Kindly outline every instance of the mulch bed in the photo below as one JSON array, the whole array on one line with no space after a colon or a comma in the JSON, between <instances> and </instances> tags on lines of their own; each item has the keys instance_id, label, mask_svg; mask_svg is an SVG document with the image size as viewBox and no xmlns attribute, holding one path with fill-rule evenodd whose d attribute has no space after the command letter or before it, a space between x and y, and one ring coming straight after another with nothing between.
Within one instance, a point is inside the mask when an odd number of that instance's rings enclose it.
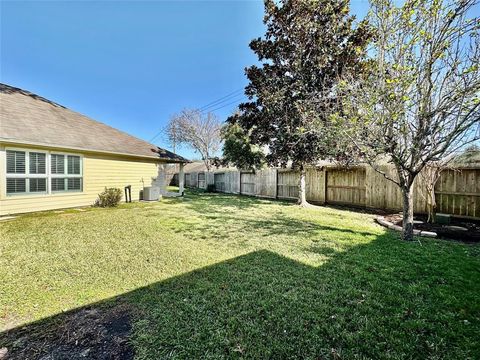
<instances>
[{"instance_id":1,"label":"mulch bed","mask_svg":"<svg viewBox=\"0 0 480 360\"><path fill-rule=\"evenodd\" d=\"M414 224L414 229L429 231L437 233L437 237L445 239L451 239L464 242L480 242L480 221L462 219L453 217L451 219L451 223L447 225L426 223L427 217L424 215L419 215L414 217L414 220L419 221ZM384 219L398 226L402 226L402 214L396 213L394 214L384 215Z\"/></svg>"},{"instance_id":2,"label":"mulch bed","mask_svg":"<svg viewBox=\"0 0 480 360\"><path fill-rule=\"evenodd\" d=\"M72 360L87 359L110 360L131 360L134 356L133 348L128 341L131 330L131 315L129 310L125 305L110 308L106 307L87 308L63 314L49 320L42 321L20 328L14 329L0 335L1 346L7 349L6 360L26 360L30 359L51 360Z\"/></svg>"}]
</instances>

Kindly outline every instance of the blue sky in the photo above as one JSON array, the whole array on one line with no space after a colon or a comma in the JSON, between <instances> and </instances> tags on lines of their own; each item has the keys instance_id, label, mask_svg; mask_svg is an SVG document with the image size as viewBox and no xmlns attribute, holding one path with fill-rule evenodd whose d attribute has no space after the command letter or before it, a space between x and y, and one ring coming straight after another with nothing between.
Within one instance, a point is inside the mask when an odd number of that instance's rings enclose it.
<instances>
[{"instance_id":1,"label":"blue sky","mask_svg":"<svg viewBox=\"0 0 480 360\"><path fill-rule=\"evenodd\" d=\"M1 29L0 78L2 82L31 91L93 118L149 141L165 125L170 115L186 107L201 107L242 88L247 84L243 69L256 62L256 57L248 47L250 40L263 34L263 1L185 1L180 2L140 1L25 2L1 1ZM236 102L214 111L224 121L243 97L237 94L213 109L231 102ZM352 1L352 11L362 18L365 14L369 3L365 0ZM191 158L196 156L189 149L179 149L179 153ZM163 138L158 138L155 143L164 147L169 147Z\"/></svg>"}]
</instances>

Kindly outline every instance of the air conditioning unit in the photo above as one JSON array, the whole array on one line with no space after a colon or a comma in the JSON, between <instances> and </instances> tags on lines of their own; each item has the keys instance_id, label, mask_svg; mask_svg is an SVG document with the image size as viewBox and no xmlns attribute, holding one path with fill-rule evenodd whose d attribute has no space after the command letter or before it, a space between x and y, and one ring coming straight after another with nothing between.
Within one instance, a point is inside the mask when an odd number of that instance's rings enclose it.
<instances>
[{"instance_id":1,"label":"air conditioning unit","mask_svg":"<svg viewBox=\"0 0 480 360\"><path fill-rule=\"evenodd\" d=\"M144 187L143 192L143 200L146 201L158 201L160 197L160 188L158 187Z\"/></svg>"}]
</instances>

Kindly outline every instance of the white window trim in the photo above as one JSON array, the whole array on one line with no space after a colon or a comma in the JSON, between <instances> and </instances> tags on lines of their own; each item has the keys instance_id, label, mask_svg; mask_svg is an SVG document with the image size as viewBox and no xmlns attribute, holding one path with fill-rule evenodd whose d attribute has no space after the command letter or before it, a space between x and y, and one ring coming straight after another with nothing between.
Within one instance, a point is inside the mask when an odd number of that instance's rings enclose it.
<instances>
[{"instance_id":1,"label":"white window trim","mask_svg":"<svg viewBox=\"0 0 480 360\"><path fill-rule=\"evenodd\" d=\"M63 152L59 151L49 151L48 159L49 157L49 164L51 160L51 155L64 155L64 174L52 174L50 165L48 169L49 179L49 194L58 194L79 193L83 193L84 189L83 168L83 155L79 154ZM63 190L51 191L51 178L81 178L81 190L69 190L67 189ZM80 174L68 174L68 158L69 154L71 156L75 156L80 158Z\"/></svg>"},{"instance_id":2,"label":"white window trim","mask_svg":"<svg viewBox=\"0 0 480 360\"><path fill-rule=\"evenodd\" d=\"M5 150L5 157L8 151L14 151L25 152L25 173L22 174L18 173L8 173L7 158L5 158L5 192L6 196L10 197L23 196L41 196L48 195L49 191L48 168L49 156L47 151L41 150L30 149L22 148L7 147ZM45 154L46 161L45 162L46 169L45 170L45 174L30 174L30 153L40 153ZM7 193L7 178L18 178L25 179L25 192L13 193ZM30 178L46 178L46 192L30 192Z\"/></svg>"},{"instance_id":3,"label":"white window trim","mask_svg":"<svg viewBox=\"0 0 480 360\"><path fill-rule=\"evenodd\" d=\"M20 197L39 197L51 195L65 195L84 194L84 173L83 169L84 163L84 157L82 154L59 151L55 151L18 147L6 147L2 149L5 153L5 167L3 174L5 181L4 195L9 198ZM68 169L67 158L65 158L65 174L51 174L51 154L69 156L67 155L75 156L80 158L80 174L67 174ZM25 174L11 173L7 173L7 151L20 151L26 153L25 166ZM67 178L81 178L81 190L71 190L51 191L51 181L52 177ZM42 153L46 155L46 174L30 174L30 169L29 165L30 159L29 152L36 153ZM21 193L7 193L7 178L26 178L26 191ZM29 178L46 178L46 192L29 192Z\"/></svg>"}]
</instances>

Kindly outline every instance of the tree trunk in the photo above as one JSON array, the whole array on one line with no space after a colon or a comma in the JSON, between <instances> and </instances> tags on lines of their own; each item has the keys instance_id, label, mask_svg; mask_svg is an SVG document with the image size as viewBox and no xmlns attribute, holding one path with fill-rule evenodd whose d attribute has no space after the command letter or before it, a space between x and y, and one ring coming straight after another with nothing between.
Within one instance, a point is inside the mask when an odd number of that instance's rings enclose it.
<instances>
[{"instance_id":1,"label":"tree trunk","mask_svg":"<svg viewBox=\"0 0 480 360\"><path fill-rule=\"evenodd\" d=\"M428 213L427 222L430 223L435 223L436 207L436 201L434 189L432 186L428 185L427 188L427 215Z\"/></svg>"},{"instance_id":2,"label":"tree trunk","mask_svg":"<svg viewBox=\"0 0 480 360\"><path fill-rule=\"evenodd\" d=\"M402 235L402 239L408 241L413 241L413 186L411 185L409 186L405 186L401 188L402 192L403 200L403 222Z\"/></svg>"},{"instance_id":3,"label":"tree trunk","mask_svg":"<svg viewBox=\"0 0 480 360\"><path fill-rule=\"evenodd\" d=\"M306 181L305 183L306 173L305 168L302 166L300 170L299 186L298 203L301 207L306 207L308 204L306 200Z\"/></svg>"}]
</instances>

